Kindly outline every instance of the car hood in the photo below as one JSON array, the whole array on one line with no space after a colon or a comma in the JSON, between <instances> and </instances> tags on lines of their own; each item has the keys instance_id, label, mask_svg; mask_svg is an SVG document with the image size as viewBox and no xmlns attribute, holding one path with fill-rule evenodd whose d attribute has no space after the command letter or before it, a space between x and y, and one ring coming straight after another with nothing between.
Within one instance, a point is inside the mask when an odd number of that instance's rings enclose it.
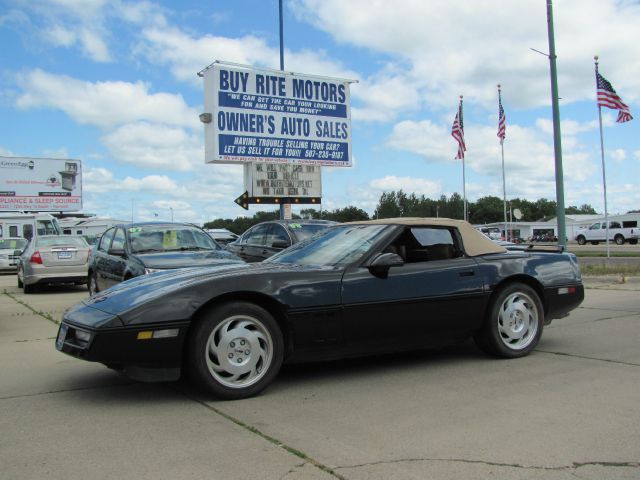
<instances>
[{"instance_id":1,"label":"car hood","mask_svg":"<svg viewBox=\"0 0 640 480\"><path fill-rule=\"evenodd\" d=\"M218 250L185 251L165 252L138 254L133 255L142 262L146 268L155 269L170 269L194 267L224 263L231 261L243 262L238 256L226 250L222 249Z\"/></svg>"},{"instance_id":2,"label":"car hood","mask_svg":"<svg viewBox=\"0 0 640 480\"><path fill-rule=\"evenodd\" d=\"M180 311L187 314L198 308L203 300L210 298L211 280L223 285L226 279L247 275L261 274L268 278L269 273L276 272L299 271L303 269L314 268L272 263L251 263L238 262L210 266L161 271L133 278L118 284L91 297L72 307L65 314L66 320L96 328L105 327L120 327L128 324L151 304L163 304L165 311L174 307L170 298L180 298ZM201 296L196 284L206 284L207 295Z\"/></svg>"}]
</instances>

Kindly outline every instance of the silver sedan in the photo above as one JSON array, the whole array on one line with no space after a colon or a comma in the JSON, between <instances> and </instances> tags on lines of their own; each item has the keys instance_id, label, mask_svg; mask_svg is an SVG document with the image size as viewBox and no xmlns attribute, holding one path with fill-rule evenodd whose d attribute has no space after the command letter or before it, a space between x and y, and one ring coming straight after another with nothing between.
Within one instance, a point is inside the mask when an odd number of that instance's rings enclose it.
<instances>
[{"instance_id":1,"label":"silver sedan","mask_svg":"<svg viewBox=\"0 0 640 480\"><path fill-rule=\"evenodd\" d=\"M75 284L79 285L87 283L88 261L91 249L84 238L80 236L61 235L55 236L37 236L30 241L19 258L17 275L19 288L23 288L24 293L32 293L39 285L68 284Z\"/></svg>"}]
</instances>

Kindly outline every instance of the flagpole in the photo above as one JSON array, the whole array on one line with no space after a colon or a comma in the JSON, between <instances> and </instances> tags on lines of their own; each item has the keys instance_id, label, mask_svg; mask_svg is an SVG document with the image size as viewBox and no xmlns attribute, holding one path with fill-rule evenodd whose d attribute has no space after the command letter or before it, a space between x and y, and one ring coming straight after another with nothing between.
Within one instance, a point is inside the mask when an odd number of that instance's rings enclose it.
<instances>
[{"instance_id":1,"label":"flagpole","mask_svg":"<svg viewBox=\"0 0 640 480\"><path fill-rule=\"evenodd\" d=\"M505 241L507 238L507 213L506 190L505 165L504 158L504 140L502 137L500 140L501 148L502 170L503 194L503 208L505 232ZM501 103L501 86L502 85L498 84L499 103Z\"/></svg>"},{"instance_id":2,"label":"flagpole","mask_svg":"<svg viewBox=\"0 0 640 480\"><path fill-rule=\"evenodd\" d=\"M467 209L466 185L465 170L465 156L463 152L462 159L463 181L463 218L466 222L468 220ZM459 107L462 116L463 104L463 95L460 95L460 105Z\"/></svg>"},{"instance_id":3,"label":"flagpole","mask_svg":"<svg viewBox=\"0 0 640 480\"><path fill-rule=\"evenodd\" d=\"M601 157L603 184L604 206L606 232L606 236L607 258L610 258L609 224L608 219L607 191L606 186L606 176L605 161L604 148L603 133L601 109L602 108L598 103L599 130L600 134ZM598 68L598 56L594 56L596 78L597 80Z\"/></svg>"}]
</instances>

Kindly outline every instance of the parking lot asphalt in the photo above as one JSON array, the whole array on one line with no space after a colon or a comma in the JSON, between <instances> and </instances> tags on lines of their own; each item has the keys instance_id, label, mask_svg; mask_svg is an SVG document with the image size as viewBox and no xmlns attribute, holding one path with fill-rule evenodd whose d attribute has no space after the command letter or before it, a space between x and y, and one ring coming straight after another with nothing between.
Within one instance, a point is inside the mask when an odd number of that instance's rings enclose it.
<instances>
[{"instance_id":1,"label":"parking lot asphalt","mask_svg":"<svg viewBox=\"0 0 640 480\"><path fill-rule=\"evenodd\" d=\"M15 275L1 275L0 286L0 478L5 479L216 479L239 478L282 479L576 479L640 479L640 302L637 297L640 284L621 284L588 281L585 303L570 315L546 328L538 348L530 356L516 360L495 360L480 353L471 342L442 349L336 362L285 367L274 384L259 397L225 403L205 396L186 381L163 384L137 383L100 365L80 361L57 352L53 345L62 311L88 295L83 287L61 287L26 296L17 288Z\"/></svg>"}]
</instances>

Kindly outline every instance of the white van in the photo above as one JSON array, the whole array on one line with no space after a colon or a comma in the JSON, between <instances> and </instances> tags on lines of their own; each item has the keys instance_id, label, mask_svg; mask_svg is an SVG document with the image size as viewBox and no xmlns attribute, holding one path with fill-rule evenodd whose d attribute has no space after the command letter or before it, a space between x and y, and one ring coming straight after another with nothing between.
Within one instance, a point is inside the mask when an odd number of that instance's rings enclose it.
<instances>
[{"instance_id":1,"label":"white van","mask_svg":"<svg viewBox=\"0 0 640 480\"><path fill-rule=\"evenodd\" d=\"M0 238L14 238L21 237L30 240L33 236L42 235L58 235L62 233L58 220L50 214L46 213L0 213Z\"/></svg>"}]
</instances>

